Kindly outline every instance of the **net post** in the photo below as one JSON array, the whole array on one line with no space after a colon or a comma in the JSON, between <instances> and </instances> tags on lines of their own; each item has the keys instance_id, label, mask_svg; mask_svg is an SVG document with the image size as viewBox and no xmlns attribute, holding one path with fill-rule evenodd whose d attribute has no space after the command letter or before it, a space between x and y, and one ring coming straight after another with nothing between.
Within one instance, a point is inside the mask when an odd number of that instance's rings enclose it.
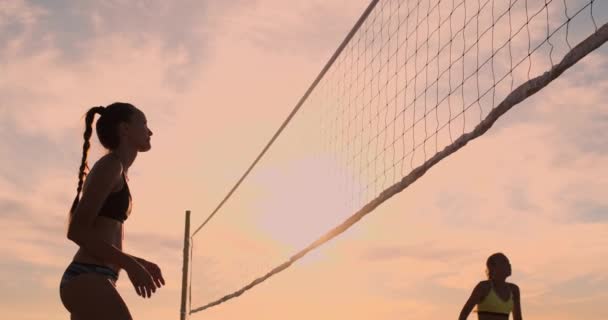
<instances>
[{"instance_id":1,"label":"net post","mask_svg":"<svg viewBox=\"0 0 608 320\"><path fill-rule=\"evenodd\" d=\"M180 320L184 320L188 319L189 314L189 310L187 310L187 297L188 283L189 261L190 235L190 210L187 210L185 216L185 222L184 245L183 256L182 279L181 307L180 314Z\"/></svg>"}]
</instances>

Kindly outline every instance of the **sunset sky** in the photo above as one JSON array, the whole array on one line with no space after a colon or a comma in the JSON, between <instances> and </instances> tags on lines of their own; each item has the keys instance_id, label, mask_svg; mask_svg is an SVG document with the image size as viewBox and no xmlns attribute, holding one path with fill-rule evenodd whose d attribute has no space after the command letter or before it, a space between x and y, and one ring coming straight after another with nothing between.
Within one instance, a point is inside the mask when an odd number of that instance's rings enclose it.
<instances>
[{"instance_id":1,"label":"sunset sky","mask_svg":"<svg viewBox=\"0 0 608 320\"><path fill-rule=\"evenodd\" d=\"M131 217L125 222L125 252L151 260L162 268L167 284L147 301L137 296L124 270L117 285L135 319L179 319L184 218L184 210L192 210L192 226L198 226L214 209L271 138L366 7L369 1L290 1L268 0L210 1L111 0L103 1L34 1L0 0L0 213L4 241L0 244L0 314L7 319L69 319L58 294L59 279L78 247L66 238L66 218L75 193L83 141L84 114L91 107L119 101L132 103L145 112L153 134L151 151L139 154L129 173L134 205ZM424 177L382 205L349 230L288 269L240 297L204 312L191 315L192 319L455 319L475 284L485 278L485 259L499 250L510 258L514 273L508 280L521 286L524 319L608 319L608 258L608 82L608 46L593 52L542 91L510 110L484 135L430 169ZM310 234L303 235L285 226L295 217L266 215L269 203L277 203L280 212L290 211L291 204L311 195L297 192L295 181L308 183L317 163L304 156L296 162L278 162L296 173L290 176L277 175L271 164L261 168L249 194L243 193L243 202L200 237L203 244L214 241L216 254L205 258L227 268L210 275L202 258L192 271L202 289L226 294L245 284L239 268L259 277L268 271L265 257L252 256L253 265L231 265L231 261L253 253L242 247L230 247L229 241L265 243L293 254L313 235L325 232L340 217L311 214ZM312 213L332 207L339 194L329 179L315 190L327 200L298 208ZM608 22L608 2L596 1L594 12L598 26ZM89 160L90 165L105 152L94 135ZM573 37L579 40L587 36L572 28ZM268 197L269 202L257 202L257 197ZM206 299L192 296L200 304Z\"/></svg>"}]
</instances>

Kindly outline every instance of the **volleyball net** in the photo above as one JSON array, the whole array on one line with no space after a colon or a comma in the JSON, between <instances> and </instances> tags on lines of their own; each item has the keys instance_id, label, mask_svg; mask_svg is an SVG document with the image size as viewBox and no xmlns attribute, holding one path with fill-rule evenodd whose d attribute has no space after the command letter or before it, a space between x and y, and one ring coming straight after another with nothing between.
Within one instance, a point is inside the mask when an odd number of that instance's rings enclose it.
<instances>
[{"instance_id":1,"label":"volleyball net","mask_svg":"<svg viewBox=\"0 0 608 320\"><path fill-rule=\"evenodd\" d=\"M276 133L218 206L186 235L182 315L197 313L239 296L287 268L313 250L345 231L375 208L417 180L434 165L489 130L499 117L516 105L543 88L608 39L608 2L596 0L376 0L371 2L349 33Z\"/></svg>"}]
</instances>

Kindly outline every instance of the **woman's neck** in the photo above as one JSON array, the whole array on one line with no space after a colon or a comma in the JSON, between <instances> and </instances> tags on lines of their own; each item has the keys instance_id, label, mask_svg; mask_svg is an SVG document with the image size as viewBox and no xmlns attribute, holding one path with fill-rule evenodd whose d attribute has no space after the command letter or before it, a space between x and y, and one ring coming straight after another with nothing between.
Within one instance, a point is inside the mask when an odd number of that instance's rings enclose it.
<instances>
[{"instance_id":1,"label":"woman's neck","mask_svg":"<svg viewBox=\"0 0 608 320\"><path fill-rule=\"evenodd\" d=\"M126 173L132 164L134 162L137 155L137 151L133 149L123 148L120 147L115 150L111 152L118 157L121 162L123 166L123 171Z\"/></svg>"}]
</instances>

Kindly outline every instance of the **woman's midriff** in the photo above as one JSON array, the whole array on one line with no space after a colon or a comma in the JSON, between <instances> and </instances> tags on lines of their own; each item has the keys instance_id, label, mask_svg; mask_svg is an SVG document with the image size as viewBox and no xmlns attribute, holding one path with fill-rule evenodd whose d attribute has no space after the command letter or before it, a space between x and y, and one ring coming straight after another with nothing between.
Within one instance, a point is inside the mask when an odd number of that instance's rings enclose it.
<instances>
[{"instance_id":1,"label":"woman's midriff","mask_svg":"<svg viewBox=\"0 0 608 320\"><path fill-rule=\"evenodd\" d=\"M119 221L102 216L95 217L95 220L93 226L94 233L103 241L121 250L122 250L123 238L123 224ZM89 253L83 248L79 248L73 258L73 261L77 262L94 264L107 266L118 273L120 269L120 267L114 264L100 260L93 255Z\"/></svg>"},{"instance_id":2,"label":"woman's midriff","mask_svg":"<svg viewBox=\"0 0 608 320\"><path fill-rule=\"evenodd\" d=\"M478 320L507 320L509 319L509 315L503 315L485 314L478 314Z\"/></svg>"}]
</instances>

